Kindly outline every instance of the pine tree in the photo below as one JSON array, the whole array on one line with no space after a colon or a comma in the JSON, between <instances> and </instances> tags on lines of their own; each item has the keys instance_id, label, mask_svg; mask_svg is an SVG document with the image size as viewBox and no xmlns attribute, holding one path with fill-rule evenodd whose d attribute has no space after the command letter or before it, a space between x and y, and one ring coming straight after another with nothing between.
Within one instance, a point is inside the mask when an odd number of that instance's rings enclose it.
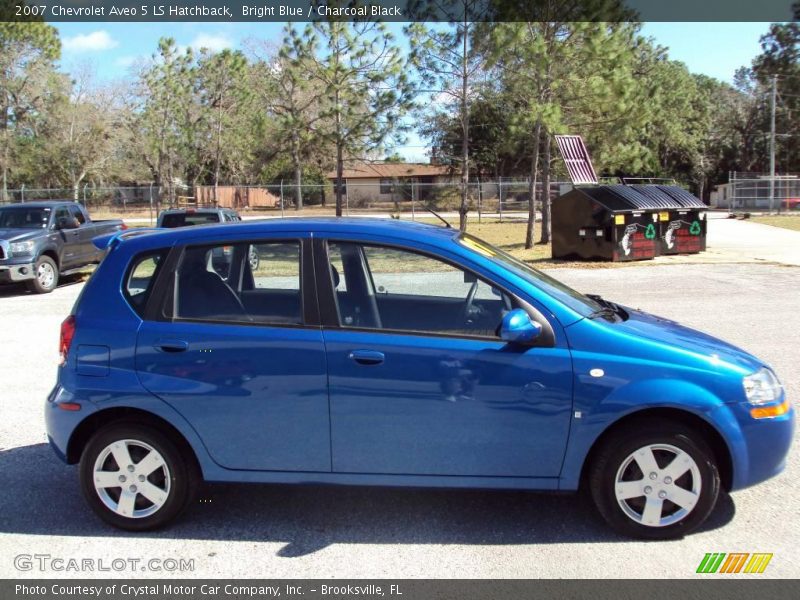
<instances>
[{"instance_id":1,"label":"pine tree","mask_svg":"<svg viewBox=\"0 0 800 600\"><path fill-rule=\"evenodd\" d=\"M5 203L8 199L8 181L11 168L12 150L16 130L36 109L42 101L41 86L37 91L37 84L47 77L55 62L60 56L61 45L55 28L43 22L0 22L0 176L2 180L0 199ZM7 9L12 10L19 2L15 0Z\"/></svg>"},{"instance_id":2,"label":"pine tree","mask_svg":"<svg viewBox=\"0 0 800 600\"><path fill-rule=\"evenodd\" d=\"M369 152L379 149L385 141L400 134L404 127L401 119L411 106L412 87L408 78L402 53L391 34L382 23L366 21L350 22L328 20L312 23L304 30L303 39L295 35L292 40L293 52L305 69L309 80L325 91L320 104L321 117L328 126L320 129L320 135L336 147L336 215L341 217L343 210L343 174L345 158L366 158Z\"/></svg>"}]
</instances>

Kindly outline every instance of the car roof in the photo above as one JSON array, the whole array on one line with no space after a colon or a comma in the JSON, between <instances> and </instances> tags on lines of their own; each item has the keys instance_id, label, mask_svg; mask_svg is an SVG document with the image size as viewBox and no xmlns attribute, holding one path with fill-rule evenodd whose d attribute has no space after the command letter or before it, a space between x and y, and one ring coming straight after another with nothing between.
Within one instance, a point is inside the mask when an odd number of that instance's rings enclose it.
<instances>
[{"instance_id":1,"label":"car roof","mask_svg":"<svg viewBox=\"0 0 800 600\"><path fill-rule=\"evenodd\" d=\"M70 200L51 200L49 201L36 201L20 203L7 204L0 207L1 208L15 207L16 208L52 208L66 204L82 206L81 203Z\"/></svg>"},{"instance_id":2,"label":"car roof","mask_svg":"<svg viewBox=\"0 0 800 600\"><path fill-rule=\"evenodd\" d=\"M319 232L347 234L363 234L405 239L419 242L450 239L460 234L458 229L393 219L368 218L326 217L305 218L301 217L290 217L244 221L233 223L205 225L201 227L190 227L167 229L154 229L138 234L136 229L130 229L119 237L124 241L129 234L130 248L134 250L152 248L181 242L188 239L196 240L200 236L217 237L223 231L233 233L239 236L271 234L283 232Z\"/></svg>"},{"instance_id":3,"label":"car roof","mask_svg":"<svg viewBox=\"0 0 800 600\"><path fill-rule=\"evenodd\" d=\"M233 209L227 208L205 207L193 208L190 207L186 208L172 208L163 210L161 214L177 214L188 213L217 212L237 212Z\"/></svg>"}]
</instances>

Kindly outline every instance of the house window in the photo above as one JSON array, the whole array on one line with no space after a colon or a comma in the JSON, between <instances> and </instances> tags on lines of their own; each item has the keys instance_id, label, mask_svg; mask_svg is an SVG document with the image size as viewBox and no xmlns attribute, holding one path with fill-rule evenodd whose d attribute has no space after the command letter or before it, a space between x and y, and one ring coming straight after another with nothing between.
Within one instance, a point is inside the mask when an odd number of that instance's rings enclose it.
<instances>
[{"instance_id":1,"label":"house window","mask_svg":"<svg viewBox=\"0 0 800 600\"><path fill-rule=\"evenodd\" d=\"M380 186L379 193L382 195L391 195L394 200L411 200L411 195L413 182L414 180L410 178L382 178L380 181Z\"/></svg>"}]
</instances>

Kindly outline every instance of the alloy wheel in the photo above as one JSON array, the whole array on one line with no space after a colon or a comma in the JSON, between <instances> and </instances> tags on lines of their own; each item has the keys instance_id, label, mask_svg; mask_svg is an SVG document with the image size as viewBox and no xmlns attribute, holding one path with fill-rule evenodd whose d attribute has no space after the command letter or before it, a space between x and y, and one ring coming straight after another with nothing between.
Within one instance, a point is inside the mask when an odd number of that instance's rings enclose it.
<instances>
[{"instance_id":1,"label":"alloy wheel","mask_svg":"<svg viewBox=\"0 0 800 600\"><path fill-rule=\"evenodd\" d=\"M631 453L621 464L616 474L614 490L617 501L624 514L636 523L651 527L665 527L685 519L692 511L698 502L702 488L702 480L697 463L688 453L675 446L668 444L648 444Z\"/></svg>"},{"instance_id":2,"label":"alloy wheel","mask_svg":"<svg viewBox=\"0 0 800 600\"><path fill-rule=\"evenodd\" d=\"M41 286L46 289L52 287L55 277L55 272L53 266L47 262L43 262L38 265L36 276Z\"/></svg>"},{"instance_id":3,"label":"alloy wheel","mask_svg":"<svg viewBox=\"0 0 800 600\"><path fill-rule=\"evenodd\" d=\"M150 445L138 440L124 439L110 443L99 453L94 464L93 479L95 489L102 502L112 511L123 517L136 519L150 516L159 510L166 502L170 494L171 480L170 472L164 457Z\"/></svg>"}]
</instances>

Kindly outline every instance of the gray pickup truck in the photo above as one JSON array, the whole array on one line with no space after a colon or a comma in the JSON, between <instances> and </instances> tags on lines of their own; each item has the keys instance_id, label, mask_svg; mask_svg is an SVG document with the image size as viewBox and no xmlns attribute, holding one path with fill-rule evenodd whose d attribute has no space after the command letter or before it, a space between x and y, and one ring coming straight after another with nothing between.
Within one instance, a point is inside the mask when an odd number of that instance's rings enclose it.
<instances>
[{"instance_id":1,"label":"gray pickup truck","mask_svg":"<svg viewBox=\"0 0 800 600\"><path fill-rule=\"evenodd\" d=\"M241 222L242 218L237 211L227 208L210 207L204 208L168 209L161 212L158 217L156 228L173 228L200 225L210 225L224 223ZM222 278L226 279L230 263L232 247L214 248L212 255L213 267ZM254 273L258 268L261 261L255 247L251 245L249 253L250 266Z\"/></svg>"},{"instance_id":2,"label":"gray pickup truck","mask_svg":"<svg viewBox=\"0 0 800 600\"><path fill-rule=\"evenodd\" d=\"M0 283L25 282L30 290L37 293L47 293L56 288L60 276L100 261L104 253L92 244L93 237L118 231L126 228L121 220L92 221L83 206L71 201L45 201L0 206Z\"/></svg>"}]
</instances>

